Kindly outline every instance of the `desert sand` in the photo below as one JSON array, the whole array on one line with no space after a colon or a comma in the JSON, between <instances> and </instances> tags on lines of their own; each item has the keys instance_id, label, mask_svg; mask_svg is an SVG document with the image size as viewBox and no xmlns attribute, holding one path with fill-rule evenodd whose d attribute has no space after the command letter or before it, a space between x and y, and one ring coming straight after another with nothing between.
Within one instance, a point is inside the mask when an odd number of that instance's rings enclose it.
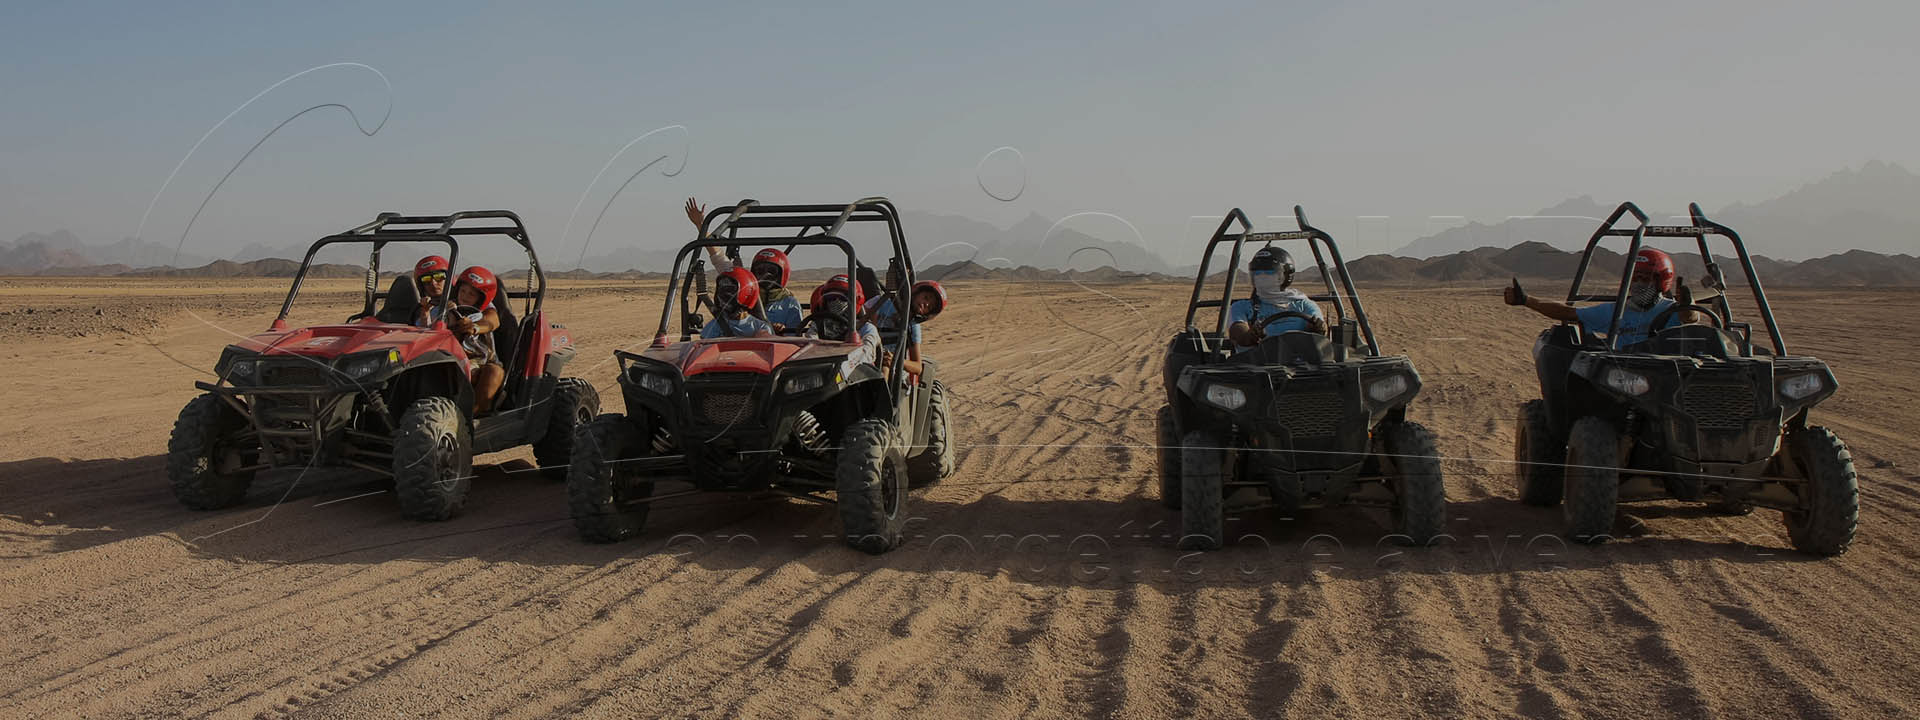
<instances>
[{"instance_id":1,"label":"desert sand","mask_svg":"<svg viewBox=\"0 0 1920 720\"><path fill-rule=\"evenodd\" d=\"M1230 519L1228 550L1196 556L1172 549L1179 518L1156 502L1153 418L1162 401L1161 354L1187 299L1184 285L955 284L955 307L927 328L955 402L959 473L945 484L913 494L909 543L878 558L842 546L832 507L704 494L656 507L641 539L606 547L580 543L567 519L562 487L538 479L526 450L484 457L464 515L443 524L401 520L390 492L363 475L286 472L260 478L245 506L216 512L186 511L168 494L161 458L174 417L233 334L265 328L284 291L284 280L0 279L0 355L9 371L0 432L0 716L434 717L864 716L1893 717L1920 705L1920 619L1907 603L1920 593L1920 449L1910 322L1920 311L1916 291L1784 291L1774 297L1791 347L1832 362L1843 388L1815 414L1851 445L1863 493L1860 537L1846 556L1819 560L1790 550L1777 512L1720 518L1679 502L1625 506L1615 543L1590 549L1558 541L1559 510L1525 508L1512 499L1512 442L1517 405L1537 393L1527 349L1546 320L1497 303L1495 289L1383 290L1364 297L1386 350L1412 356L1426 383L1412 416L1436 430L1446 462L1451 542L1411 551L1382 543L1386 520L1379 512L1336 508L1289 520L1259 511ZM599 386L607 412L620 410L610 351L648 339L659 312L658 288L574 282L553 294L548 306L585 349L572 371ZM352 280L312 285L302 317L338 319L351 310Z\"/></svg>"}]
</instances>

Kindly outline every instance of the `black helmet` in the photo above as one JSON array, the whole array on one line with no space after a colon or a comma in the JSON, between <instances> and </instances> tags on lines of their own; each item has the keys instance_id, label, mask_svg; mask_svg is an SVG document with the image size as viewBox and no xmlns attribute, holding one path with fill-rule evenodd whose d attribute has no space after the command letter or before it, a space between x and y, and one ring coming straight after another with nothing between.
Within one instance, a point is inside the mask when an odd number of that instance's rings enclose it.
<instances>
[{"instance_id":1,"label":"black helmet","mask_svg":"<svg viewBox=\"0 0 1920 720\"><path fill-rule=\"evenodd\" d=\"M1289 277L1294 273L1294 263L1290 254L1285 249L1267 246L1258 250L1249 261L1249 271L1261 271L1276 270Z\"/></svg>"}]
</instances>

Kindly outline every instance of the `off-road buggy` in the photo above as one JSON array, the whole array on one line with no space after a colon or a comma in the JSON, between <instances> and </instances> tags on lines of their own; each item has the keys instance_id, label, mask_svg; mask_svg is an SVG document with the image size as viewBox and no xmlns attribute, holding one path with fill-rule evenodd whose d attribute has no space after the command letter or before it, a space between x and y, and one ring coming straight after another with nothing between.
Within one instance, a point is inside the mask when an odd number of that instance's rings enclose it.
<instances>
[{"instance_id":1,"label":"off-road buggy","mask_svg":"<svg viewBox=\"0 0 1920 720\"><path fill-rule=\"evenodd\" d=\"M1845 552L1854 536L1858 517L1857 479L1847 447L1830 429L1809 424L1809 410L1837 390L1829 366L1814 357L1789 355L1753 263L1736 232L1705 217L1697 204L1690 205L1691 225L1654 226L1634 203L1622 203L1590 237L1574 276L1567 303L1614 301L1614 313L1604 340L1576 324L1561 323L1542 332L1533 350L1542 396L1521 407L1516 438L1516 489L1521 502L1542 507L1564 503L1567 535L1578 541L1599 542L1610 538L1618 503L1663 499L1702 501L1728 514L1746 514L1756 505L1781 510L1794 548L1828 556ZM1644 341L1623 347L1615 338L1624 313L1634 259L1647 237L1694 238L1707 271L1699 297L1675 303L1649 326L1662 329L1669 313L1691 311L1708 324L1682 324L1657 331ZM1732 244L1771 341L1771 351L1754 345L1752 323L1732 322L1723 271L1709 250L1707 237L1720 235ZM1599 242L1610 237L1630 238L1618 292L1606 295L1581 294L1582 283Z\"/></svg>"},{"instance_id":2,"label":"off-road buggy","mask_svg":"<svg viewBox=\"0 0 1920 720\"><path fill-rule=\"evenodd\" d=\"M509 211L470 211L441 216L379 215L374 221L312 243L271 328L228 346L215 365L216 382L195 382L204 393L186 404L169 440L167 471L176 498L191 509L216 509L241 503L256 472L271 468L347 467L391 477L404 516L439 521L459 512L471 483L471 455L531 444L545 475L563 477L575 429L598 413L599 398L589 383L560 375L576 352L566 328L544 315L545 279L523 223ZM429 252L444 252L450 264L460 260L460 237L503 236L524 249L528 263L526 288L499 292L492 303L501 321L492 338L508 378L490 412L474 418L468 356L444 322L415 327L421 298L411 272L400 272L386 292L377 290L383 252L398 244L408 252L404 265ZM363 307L343 324L288 328L288 317L318 252L345 244L369 248ZM454 307L451 289L441 297L441 312L475 313L478 308ZM515 318L513 299L523 300L523 314Z\"/></svg>"},{"instance_id":3,"label":"off-road buggy","mask_svg":"<svg viewBox=\"0 0 1920 720\"><path fill-rule=\"evenodd\" d=\"M950 476L954 468L948 409L935 363L926 359L917 379L904 371L906 340L902 332L882 333L892 363L878 364L879 348L861 347L854 307L847 308L848 336L829 338L794 336L697 338L704 321L701 310L719 313L706 288L705 248L722 248L737 263L741 244L839 249L844 255L846 278L862 277L853 246L839 235L848 222L883 223L890 240L892 273L905 281L883 290L905 316L915 273L894 205L883 198L868 198L844 205L763 205L751 200L707 214L700 239L683 246L677 255L655 340L641 352L616 351L626 415L605 414L577 431L568 491L571 515L584 540L610 543L640 532L652 501L694 493L716 491L772 494L837 505L847 543L866 552L881 553L901 543L909 485L928 485ZM669 478L689 481L691 489L655 494L655 482ZM679 323L678 340L669 339L669 323Z\"/></svg>"},{"instance_id":4,"label":"off-road buggy","mask_svg":"<svg viewBox=\"0 0 1920 720\"><path fill-rule=\"evenodd\" d=\"M1333 238L1309 224L1299 206L1294 207L1298 230L1256 233L1240 208L1231 210L1207 242L1181 331L1169 343L1164 369L1167 404L1157 418L1161 502L1182 512L1182 548L1215 549L1224 544L1226 511L1272 506L1286 512L1345 503L1388 509L1397 541L1424 546L1443 532L1446 508L1441 468L1431 432L1404 416L1422 383L1407 357L1383 355ZM1245 244L1306 240L1327 290L1307 297L1318 303L1332 303L1335 314L1327 335L1299 330L1268 335L1254 347L1237 353L1227 331ZM1210 272L1225 272L1220 299L1201 299ZM1211 308L1219 312L1211 330L1195 325L1197 312ZM1303 314L1283 311L1261 320L1264 327ZM1217 248L1232 247L1224 269L1212 264Z\"/></svg>"}]
</instances>

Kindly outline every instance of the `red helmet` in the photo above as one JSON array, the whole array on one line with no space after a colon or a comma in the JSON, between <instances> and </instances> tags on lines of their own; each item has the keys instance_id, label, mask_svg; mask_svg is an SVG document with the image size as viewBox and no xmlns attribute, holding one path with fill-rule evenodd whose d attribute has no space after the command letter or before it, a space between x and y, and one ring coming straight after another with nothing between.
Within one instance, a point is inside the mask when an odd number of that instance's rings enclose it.
<instances>
[{"instance_id":1,"label":"red helmet","mask_svg":"<svg viewBox=\"0 0 1920 720\"><path fill-rule=\"evenodd\" d=\"M752 308L758 304L760 296L758 281L747 268L735 267L720 274L716 282L716 288L721 294L718 298L722 307L731 303L738 308ZM734 285L733 298L726 297L728 284Z\"/></svg>"},{"instance_id":2,"label":"red helmet","mask_svg":"<svg viewBox=\"0 0 1920 720\"><path fill-rule=\"evenodd\" d=\"M1672 258L1666 252L1651 248L1641 248L1636 254L1632 274L1636 276L1645 276L1653 278L1660 292L1667 293L1673 289L1677 273Z\"/></svg>"},{"instance_id":3,"label":"red helmet","mask_svg":"<svg viewBox=\"0 0 1920 720\"><path fill-rule=\"evenodd\" d=\"M817 312L819 307L824 301L827 295L837 294L842 296L851 298L856 308L863 306L865 300L864 295L857 286L851 286L845 273L834 276L817 288L812 295L810 305Z\"/></svg>"},{"instance_id":4,"label":"red helmet","mask_svg":"<svg viewBox=\"0 0 1920 720\"><path fill-rule=\"evenodd\" d=\"M453 289L452 296L457 304L459 297L458 288L463 285L471 285L483 295L483 302L477 307L483 310L492 305L495 299L498 287L498 280L494 274L486 268L481 266L471 266L461 273Z\"/></svg>"},{"instance_id":5,"label":"red helmet","mask_svg":"<svg viewBox=\"0 0 1920 720\"><path fill-rule=\"evenodd\" d=\"M941 284L936 281L922 281L915 284L913 292L909 297L909 307L911 311L913 304L913 299L923 291L931 291L937 299L937 303L932 312L925 317L931 317L943 312L948 303L948 297Z\"/></svg>"},{"instance_id":6,"label":"red helmet","mask_svg":"<svg viewBox=\"0 0 1920 720\"><path fill-rule=\"evenodd\" d=\"M446 272L450 270L449 261L444 256L432 255L423 258L416 264L413 270L413 274L416 280L422 276L434 272Z\"/></svg>"},{"instance_id":7,"label":"red helmet","mask_svg":"<svg viewBox=\"0 0 1920 720\"><path fill-rule=\"evenodd\" d=\"M779 271L777 285L784 287L790 279L790 265L787 253L775 248L765 248L755 254L749 266L756 278L761 274L756 271L760 263L769 263L778 267Z\"/></svg>"}]
</instances>

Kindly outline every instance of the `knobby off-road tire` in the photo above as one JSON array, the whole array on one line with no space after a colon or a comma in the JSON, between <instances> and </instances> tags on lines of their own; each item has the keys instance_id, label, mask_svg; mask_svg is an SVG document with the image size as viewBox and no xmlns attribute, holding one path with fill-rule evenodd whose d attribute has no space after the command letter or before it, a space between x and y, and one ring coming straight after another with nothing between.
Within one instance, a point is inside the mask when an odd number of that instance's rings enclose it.
<instances>
[{"instance_id":1,"label":"knobby off-road tire","mask_svg":"<svg viewBox=\"0 0 1920 720\"><path fill-rule=\"evenodd\" d=\"M561 378L548 402L553 404L547 419L547 429L533 447L541 478L556 482L565 481L568 477L568 465L573 450L575 429L590 423L599 413L600 401L596 390L584 380L576 378Z\"/></svg>"},{"instance_id":2,"label":"knobby off-road tire","mask_svg":"<svg viewBox=\"0 0 1920 720\"><path fill-rule=\"evenodd\" d=\"M216 395L204 394L189 400L178 416L169 439L166 470L173 494L182 505L195 510L214 510L242 503L255 472L221 472L220 467L230 462L229 457L236 449L228 444L233 434L246 426L248 422Z\"/></svg>"},{"instance_id":3,"label":"knobby off-road tire","mask_svg":"<svg viewBox=\"0 0 1920 720\"><path fill-rule=\"evenodd\" d=\"M1224 545L1225 474L1227 470L1227 449L1222 447L1223 441L1215 434L1205 430L1195 430L1186 434L1181 441L1182 526L1178 546L1182 550L1214 550Z\"/></svg>"},{"instance_id":4,"label":"knobby off-road tire","mask_svg":"<svg viewBox=\"0 0 1920 720\"><path fill-rule=\"evenodd\" d=\"M1620 436L1612 425L1599 417L1582 417L1570 429L1565 456L1564 483L1564 513L1567 537L1577 542L1595 544L1609 540L1617 511L1620 473L1618 467Z\"/></svg>"},{"instance_id":5,"label":"knobby off-road tire","mask_svg":"<svg viewBox=\"0 0 1920 720\"><path fill-rule=\"evenodd\" d=\"M1433 544L1444 531L1447 513L1447 506L1441 462L1433 433L1420 424L1413 422L1396 422L1384 428L1384 446L1394 471L1393 486L1395 496L1391 512L1396 543L1421 547Z\"/></svg>"},{"instance_id":6,"label":"knobby off-road tire","mask_svg":"<svg viewBox=\"0 0 1920 720\"><path fill-rule=\"evenodd\" d=\"M648 446L638 429L622 414L604 414L575 429L572 442L572 459L569 465L566 485L569 511L574 525L583 540L595 543L612 543L635 536L642 531L650 506L645 500L651 496L654 482L640 478L619 461L645 456Z\"/></svg>"},{"instance_id":7,"label":"knobby off-road tire","mask_svg":"<svg viewBox=\"0 0 1920 720\"><path fill-rule=\"evenodd\" d=\"M1831 556L1845 553L1856 535L1859 511L1857 477L1850 452L1844 443L1828 427L1812 426L1789 437L1806 481L1801 498L1808 506L1806 510L1783 513L1783 519L1793 546L1803 552Z\"/></svg>"},{"instance_id":8,"label":"knobby off-road tire","mask_svg":"<svg viewBox=\"0 0 1920 720\"><path fill-rule=\"evenodd\" d=\"M836 468L837 504L846 540L850 546L871 554L883 553L899 545L902 539L908 490L908 473L901 449L893 446L891 423L884 420L871 419L855 422L843 432Z\"/></svg>"},{"instance_id":9,"label":"knobby off-road tire","mask_svg":"<svg viewBox=\"0 0 1920 720\"><path fill-rule=\"evenodd\" d=\"M945 398L944 386L937 380L929 385L928 422L927 444L918 449L918 453L908 459L909 478L913 487L930 487L952 476L956 467L952 439L950 410Z\"/></svg>"},{"instance_id":10,"label":"knobby off-road tire","mask_svg":"<svg viewBox=\"0 0 1920 720\"><path fill-rule=\"evenodd\" d=\"M1156 437L1160 502L1165 508L1177 510L1182 506L1181 457L1181 440L1178 434L1172 406L1168 405L1160 409L1156 418Z\"/></svg>"},{"instance_id":11,"label":"knobby off-road tire","mask_svg":"<svg viewBox=\"0 0 1920 720\"><path fill-rule=\"evenodd\" d=\"M1535 399L1524 403L1521 408L1516 428L1514 473L1516 493L1521 503L1532 506L1549 507L1559 504L1562 498L1564 477L1565 440L1553 434L1550 418L1544 400Z\"/></svg>"},{"instance_id":12,"label":"knobby off-road tire","mask_svg":"<svg viewBox=\"0 0 1920 720\"><path fill-rule=\"evenodd\" d=\"M461 509L471 484L471 431L459 407L450 399L436 396L417 400L403 413L393 445L393 469L395 488L403 516L416 520L443 521L455 516Z\"/></svg>"}]
</instances>

